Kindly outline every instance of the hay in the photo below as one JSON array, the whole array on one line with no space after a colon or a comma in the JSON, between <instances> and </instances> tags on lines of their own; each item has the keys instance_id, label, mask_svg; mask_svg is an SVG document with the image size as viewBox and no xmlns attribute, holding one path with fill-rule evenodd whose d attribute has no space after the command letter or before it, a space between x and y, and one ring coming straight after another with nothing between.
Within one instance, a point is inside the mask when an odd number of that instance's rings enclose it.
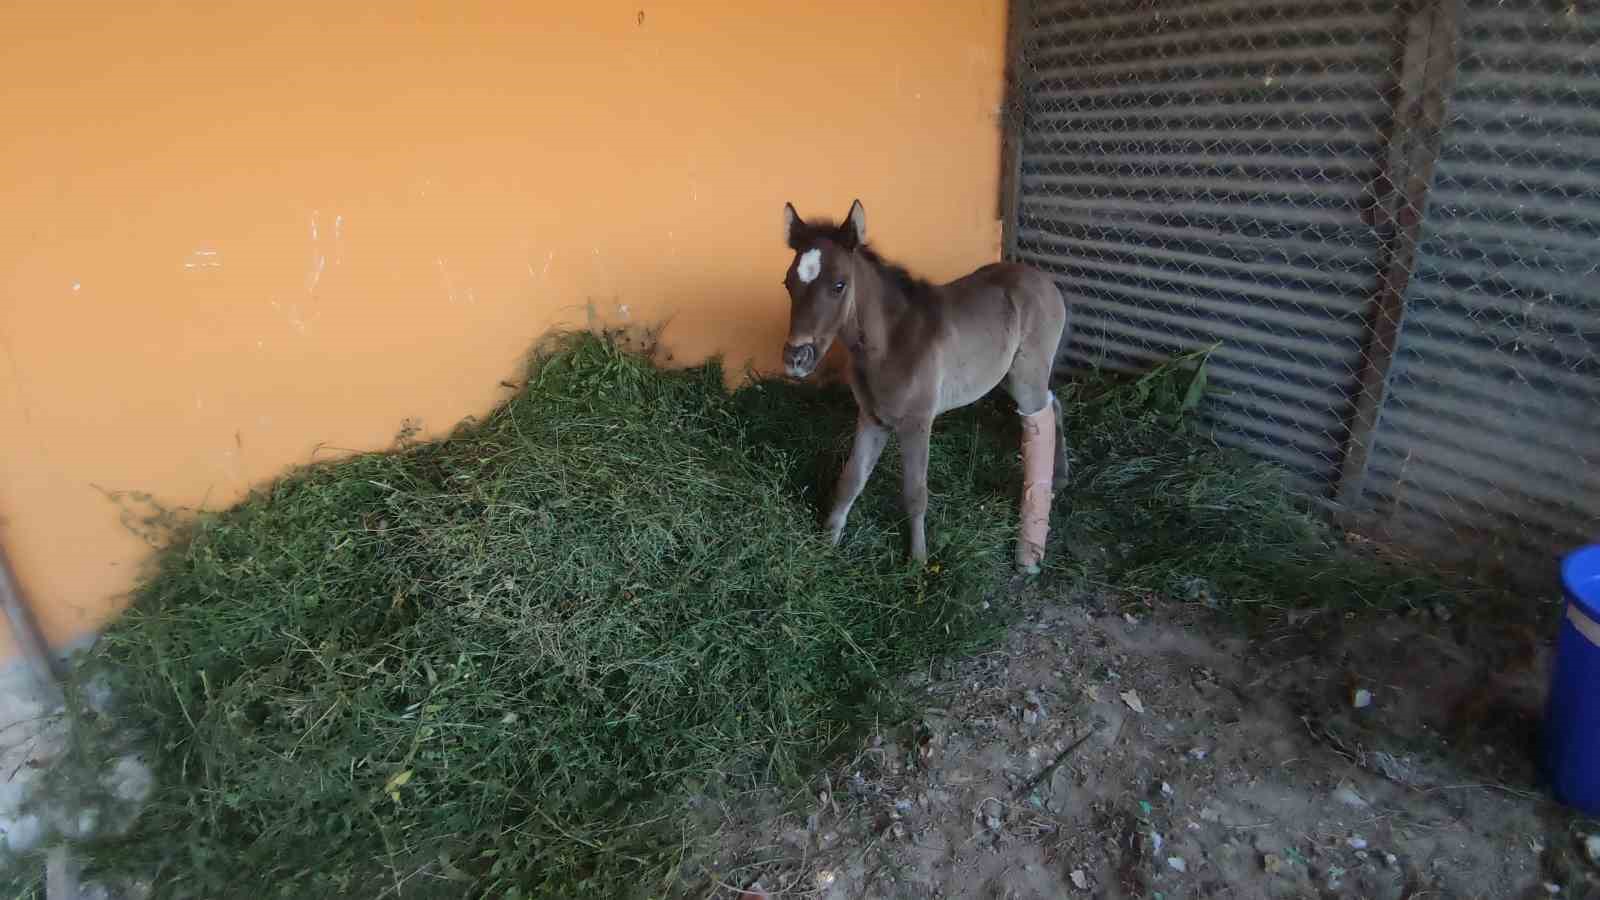
<instances>
[{"instance_id":1,"label":"hay","mask_svg":"<svg viewBox=\"0 0 1600 900\"><path fill-rule=\"evenodd\" d=\"M488 894L609 896L667 873L681 848L668 797L688 779L795 777L812 756L842 734L877 684L934 654L970 647L998 623L979 619L979 605L1003 559L1008 521L1003 503L984 503L963 480L941 477L935 573L903 563L889 493L875 492L848 547L833 553L820 537L808 492L849 421L849 408L773 384L728 397L718 366L668 374L602 340L570 339L540 361L525 389L484 421L439 441L294 472L226 512L201 518L101 644L159 753L160 790L131 838L98 850L101 863L156 868L170 896L224 896L244 886L284 896L372 895L404 883L406 895L460 895L467 881Z\"/></svg>"},{"instance_id":2,"label":"hay","mask_svg":"<svg viewBox=\"0 0 1600 900\"><path fill-rule=\"evenodd\" d=\"M819 510L846 451L854 412L846 393L766 381L726 395L718 365L668 373L600 338L571 337L541 357L514 399L444 440L303 469L192 525L99 647L93 666L113 668L155 759L160 787L133 833L85 849L95 869L156 874L160 896L620 896L661 890L694 847L686 797L721 787L798 779L868 714L890 678L937 656L980 646L1006 623L983 605L1003 583L1016 514L1017 422L1002 400L942 418L932 453L929 569L908 566L899 530L897 460L892 449L855 511L845 544L833 551L820 539ZM1086 385L1065 397L1075 486L1057 499L1053 574L1160 591L1181 590L1198 578L1236 605L1329 602L1329 592L1377 604L1401 598L1388 576L1330 575L1331 536L1280 491L1272 469L1242 462L1196 436L1185 424L1202 368L1189 359L1136 382ZM1105 565L1064 548L1106 547Z\"/></svg>"},{"instance_id":3,"label":"hay","mask_svg":"<svg viewBox=\"0 0 1600 900\"><path fill-rule=\"evenodd\" d=\"M1075 469L1071 492L1056 502L1076 550L1076 574L1124 592L1145 592L1202 603L1221 612L1257 618L1297 607L1333 611L1409 609L1432 603L1488 598L1496 592L1449 572L1363 544L1350 545L1305 496L1290 488L1285 471L1272 464L1224 449L1199 432L1191 415L1207 392L1207 350L1177 358L1136 379L1081 383L1069 413L1072 445L1082 463Z\"/></svg>"}]
</instances>

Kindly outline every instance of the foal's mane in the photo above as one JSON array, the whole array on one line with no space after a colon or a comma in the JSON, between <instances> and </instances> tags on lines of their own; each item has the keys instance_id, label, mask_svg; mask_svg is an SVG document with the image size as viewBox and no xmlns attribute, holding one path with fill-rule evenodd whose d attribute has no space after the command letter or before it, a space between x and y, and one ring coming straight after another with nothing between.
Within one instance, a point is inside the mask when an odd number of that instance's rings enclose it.
<instances>
[{"instance_id":1,"label":"foal's mane","mask_svg":"<svg viewBox=\"0 0 1600 900\"><path fill-rule=\"evenodd\" d=\"M912 273L906 267L883 258L869 243L854 244L854 252L878 269L879 273L890 286L909 300L913 300L932 287L931 282ZM846 230L829 219L820 218L804 223L811 237L826 238L846 248L853 246L851 236Z\"/></svg>"},{"instance_id":2,"label":"foal's mane","mask_svg":"<svg viewBox=\"0 0 1600 900\"><path fill-rule=\"evenodd\" d=\"M857 253L877 268L884 279L908 299L915 299L924 291L931 288L931 282L915 275L902 265L888 261L881 256L868 243L857 246Z\"/></svg>"}]
</instances>

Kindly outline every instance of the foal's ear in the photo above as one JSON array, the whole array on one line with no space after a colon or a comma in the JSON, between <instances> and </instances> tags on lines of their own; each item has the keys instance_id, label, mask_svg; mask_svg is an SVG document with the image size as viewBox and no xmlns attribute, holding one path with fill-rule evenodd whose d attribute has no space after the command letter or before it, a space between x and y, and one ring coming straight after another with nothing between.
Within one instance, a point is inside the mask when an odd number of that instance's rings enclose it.
<instances>
[{"instance_id":1,"label":"foal's ear","mask_svg":"<svg viewBox=\"0 0 1600 900\"><path fill-rule=\"evenodd\" d=\"M798 250L797 240L800 231L804 228L805 224L794 208L791 203L786 202L783 213L784 227L784 239L791 248Z\"/></svg>"},{"instance_id":2,"label":"foal's ear","mask_svg":"<svg viewBox=\"0 0 1600 900\"><path fill-rule=\"evenodd\" d=\"M852 204L844 225L840 230L846 241L852 249L856 246L864 244L866 240L865 217L864 208L857 198Z\"/></svg>"}]
</instances>

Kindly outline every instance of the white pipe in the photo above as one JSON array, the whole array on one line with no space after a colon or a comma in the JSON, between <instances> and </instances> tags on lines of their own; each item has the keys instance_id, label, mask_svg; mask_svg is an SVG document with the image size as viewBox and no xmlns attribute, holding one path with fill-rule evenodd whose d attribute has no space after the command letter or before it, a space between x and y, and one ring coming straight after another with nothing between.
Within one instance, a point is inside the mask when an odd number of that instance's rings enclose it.
<instances>
[{"instance_id":1,"label":"white pipe","mask_svg":"<svg viewBox=\"0 0 1600 900\"><path fill-rule=\"evenodd\" d=\"M14 638L31 670L42 688L59 698L65 678L61 665L52 651L22 593L3 547L0 545L0 602Z\"/></svg>"},{"instance_id":2,"label":"white pipe","mask_svg":"<svg viewBox=\"0 0 1600 900\"><path fill-rule=\"evenodd\" d=\"M15 640L41 689L57 702L64 702L65 675L59 660L52 651L22 593L3 547L0 545L0 604ZM48 851L46 859L46 900L80 900L79 867L67 844L57 844Z\"/></svg>"}]
</instances>

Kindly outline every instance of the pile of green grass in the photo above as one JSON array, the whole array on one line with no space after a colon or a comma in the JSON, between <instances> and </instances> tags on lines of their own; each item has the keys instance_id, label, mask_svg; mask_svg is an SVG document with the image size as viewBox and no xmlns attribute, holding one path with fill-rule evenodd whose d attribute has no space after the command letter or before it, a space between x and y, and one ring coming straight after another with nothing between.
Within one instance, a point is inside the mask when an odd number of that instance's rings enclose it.
<instances>
[{"instance_id":1,"label":"pile of green grass","mask_svg":"<svg viewBox=\"0 0 1600 900\"><path fill-rule=\"evenodd\" d=\"M1256 621L1293 607L1329 611L1390 610L1489 598L1496 591L1450 572L1348 541L1307 498L1290 488L1286 473L1277 466L1220 447L1202 433L1192 415L1208 392L1207 350L1173 359L1137 379L1097 378L1075 384L1067 409L1069 438L1077 459L1070 490L1056 501L1055 514L1070 547L1057 550L1055 559L1081 576L1125 592L1140 591L1186 601L1200 601L1218 611Z\"/></svg>"},{"instance_id":2,"label":"pile of green grass","mask_svg":"<svg viewBox=\"0 0 1600 900\"><path fill-rule=\"evenodd\" d=\"M131 834L86 849L93 867L156 875L159 896L623 896L661 891L693 846L684 798L713 784L797 779L868 714L876 690L897 673L987 641L1004 622L984 605L1006 581L1018 480L1016 415L999 399L941 418L932 452L929 568L906 563L892 449L857 507L843 547L827 548L817 522L848 443L855 411L846 391L761 381L728 395L718 365L668 373L600 338L576 337L536 361L526 386L496 412L443 440L296 471L227 511L199 517L102 642L92 665L112 666L156 762L159 789ZM1073 487L1057 498L1053 574L1159 591L1184 591L1198 579L1233 605L1328 602L1329 592L1371 603L1396 603L1410 587L1370 568L1339 569L1331 535L1281 490L1275 471L1222 452L1186 425L1204 382L1203 359L1188 359L1133 382L1091 381L1064 392L1075 462ZM1103 562L1072 548L1105 547Z\"/></svg>"},{"instance_id":3,"label":"pile of green grass","mask_svg":"<svg viewBox=\"0 0 1600 900\"><path fill-rule=\"evenodd\" d=\"M719 366L667 373L599 338L570 339L537 363L525 388L488 418L440 441L294 472L228 511L200 518L101 644L155 748L160 788L131 836L93 851L101 864L155 872L167 896L218 897L240 890L290 897L371 896L400 887L406 896L610 896L666 877L681 850L680 815L670 800L687 784L738 777L792 778L857 720L877 684L935 655L971 647L999 623L978 615L1005 559L1009 513L948 468L939 472L940 514L931 549L938 568L921 571L904 561L892 491L873 491L846 548L828 549L817 524L815 473L833 468L853 417L848 400L766 384L728 396Z\"/></svg>"}]
</instances>

